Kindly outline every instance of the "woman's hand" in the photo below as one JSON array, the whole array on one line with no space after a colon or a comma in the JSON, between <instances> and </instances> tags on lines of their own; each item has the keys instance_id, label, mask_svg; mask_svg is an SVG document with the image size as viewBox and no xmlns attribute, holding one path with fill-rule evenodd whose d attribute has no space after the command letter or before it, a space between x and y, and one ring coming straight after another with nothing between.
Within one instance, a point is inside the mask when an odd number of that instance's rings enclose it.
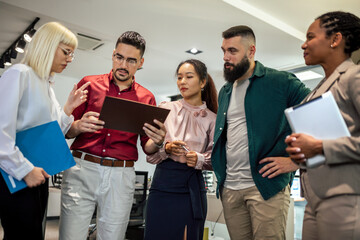
<instances>
[{"instance_id":1,"label":"woman's hand","mask_svg":"<svg viewBox=\"0 0 360 240\"><path fill-rule=\"evenodd\" d=\"M323 154L323 151L322 140L316 139L313 137L309 135L301 133L293 133L285 139L285 143L289 146L286 149L287 153L289 154L291 159L298 163L304 163L308 157L309 158L310 158L318 154Z\"/></svg>"},{"instance_id":2,"label":"woman's hand","mask_svg":"<svg viewBox=\"0 0 360 240\"><path fill-rule=\"evenodd\" d=\"M169 154L170 154L177 156L181 156L185 155L187 151L183 148L186 146L186 143L180 140L176 140L176 141L166 143L165 148L165 152Z\"/></svg>"},{"instance_id":3,"label":"woman's hand","mask_svg":"<svg viewBox=\"0 0 360 240\"><path fill-rule=\"evenodd\" d=\"M24 178L25 183L26 181L27 186L31 188L34 187L38 186L44 183L45 183L46 178L50 178L50 174L49 176L43 169L38 167L34 167L32 171L27 174Z\"/></svg>"},{"instance_id":4,"label":"woman's hand","mask_svg":"<svg viewBox=\"0 0 360 240\"><path fill-rule=\"evenodd\" d=\"M64 106L64 108L63 108L66 115L70 116L74 110L76 108L86 101L87 100L87 96L88 90L84 90L90 85L90 82L87 82L79 88L78 89L76 84L74 84L74 86L68 97L67 101Z\"/></svg>"},{"instance_id":5,"label":"woman's hand","mask_svg":"<svg viewBox=\"0 0 360 240\"><path fill-rule=\"evenodd\" d=\"M195 167L197 163L198 157L195 151L191 151L187 152L185 156L187 161L187 166L195 168Z\"/></svg>"}]
</instances>

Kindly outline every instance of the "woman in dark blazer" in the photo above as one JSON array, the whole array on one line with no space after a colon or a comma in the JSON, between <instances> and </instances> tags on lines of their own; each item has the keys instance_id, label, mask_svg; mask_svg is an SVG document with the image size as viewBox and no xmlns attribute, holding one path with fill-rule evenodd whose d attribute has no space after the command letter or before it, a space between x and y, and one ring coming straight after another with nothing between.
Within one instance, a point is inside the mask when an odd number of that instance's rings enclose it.
<instances>
[{"instance_id":1,"label":"woman in dark blazer","mask_svg":"<svg viewBox=\"0 0 360 240\"><path fill-rule=\"evenodd\" d=\"M316 168L308 168L303 170L301 176L301 183L305 198L308 202L305 209L303 229L303 239L360 239L360 66L354 64L350 58L352 52L360 48L360 19L352 13L338 12L326 13L317 18L310 26L307 32L306 40L302 47L304 51L304 57L306 65L321 65L325 73L325 77L303 102L305 102L317 97L326 92L331 91L335 99L348 128L351 136L328 140L320 140L302 133L294 133L285 140L288 145L287 151L292 159L299 163L305 163L306 159L318 154L323 154L326 158L325 163Z\"/></svg>"}]
</instances>

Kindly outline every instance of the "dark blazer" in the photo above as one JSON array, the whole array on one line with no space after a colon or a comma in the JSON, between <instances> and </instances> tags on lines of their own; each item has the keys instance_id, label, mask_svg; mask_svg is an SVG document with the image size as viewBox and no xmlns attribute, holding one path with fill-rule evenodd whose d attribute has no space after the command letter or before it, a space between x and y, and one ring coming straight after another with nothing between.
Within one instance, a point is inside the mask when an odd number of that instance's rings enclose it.
<instances>
[{"instance_id":1,"label":"dark blazer","mask_svg":"<svg viewBox=\"0 0 360 240\"><path fill-rule=\"evenodd\" d=\"M325 164L317 168L311 169L307 169L310 184L316 195L321 198L328 198L336 195L351 194L360 195L360 66L353 63L350 58L338 66L336 69L326 81L320 83L308 96L305 101L312 99L321 95L321 94L330 90L334 96L343 117L352 137L345 137L332 140L323 140L323 147L326 160Z\"/></svg>"}]
</instances>

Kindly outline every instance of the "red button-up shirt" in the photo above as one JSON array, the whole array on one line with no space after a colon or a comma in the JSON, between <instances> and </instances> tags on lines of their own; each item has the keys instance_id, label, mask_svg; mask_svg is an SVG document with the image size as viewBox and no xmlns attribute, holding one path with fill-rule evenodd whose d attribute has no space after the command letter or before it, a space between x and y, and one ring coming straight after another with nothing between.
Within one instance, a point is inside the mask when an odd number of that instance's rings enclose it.
<instances>
[{"instance_id":1,"label":"red button-up shirt","mask_svg":"<svg viewBox=\"0 0 360 240\"><path fill-rule=\"evenodd\" d=\"M104 128L94 133L82 133L77 136L71 147L72 150L78 150L95 155L103 157L110 157L122 160L137 160L138 158L137 144L138 134L108 129ZM97 75L84 77L78 84L78 88L87 82L91 82L90 86L87 88L88 92L87 101L75 109L73 113L75 120L81 119L82 115L89 111L100 112L106 95L109 96L121 98L140 102L153 105L156 105L154 96L150 91L143 87L134 80L130 87L124 90L120 91L119 87L114 82L111 70L110 74ZM141 144L143 150L148 138L147 136L140 136ZM114 109L114 111L120 111L115 109Z\"/></svg>"}]
</instances>

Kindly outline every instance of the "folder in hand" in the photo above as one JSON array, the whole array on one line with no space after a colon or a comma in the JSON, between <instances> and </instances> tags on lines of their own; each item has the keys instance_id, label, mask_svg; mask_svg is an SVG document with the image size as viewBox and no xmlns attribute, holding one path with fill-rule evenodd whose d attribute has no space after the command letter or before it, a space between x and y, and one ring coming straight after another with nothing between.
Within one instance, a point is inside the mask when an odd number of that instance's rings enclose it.
<instances>
[{"instance_id":1,"label":"folder in hand","mask_svg":"<svg viewBox=\"0 0 360 240\"><path fill-rule=\"evenodd\" d=\"M288 121L293 132L298 133L304 133L312 136L318 139L335 139L341 137L350 136L349 131L333 96L331 92L329 91L320 96L302 104L286 109L285 114ZM306 160L306 166L310 168L319 166L325 162L325 156L320 154Z\"/></svg>"},{"instance_id":2,"label":"folder in hand","mask_svg":"<svg viewBox=\"0 0 360 240\"><path fill-rule=\"evenodd\" d=\"M53 175L65 170L75 165L75 162L67 144L65 138L57 121L47 123L16 133L16 141L15 145L19 148L22 153L34 166L43 168L49 175ZM27 186L24 180L19 181L14 178L1 169L0 170L2 175L11 193L13 193L27 187Z\"/></svg>"}]
</instances>

